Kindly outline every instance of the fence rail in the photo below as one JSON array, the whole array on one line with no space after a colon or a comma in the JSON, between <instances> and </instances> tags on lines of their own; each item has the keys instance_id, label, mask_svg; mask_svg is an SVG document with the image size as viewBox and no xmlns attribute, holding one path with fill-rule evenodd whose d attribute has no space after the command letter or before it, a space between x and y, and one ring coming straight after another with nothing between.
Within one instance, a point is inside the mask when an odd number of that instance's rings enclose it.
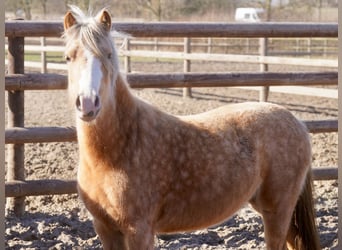
<instances>
[{"instance_id":1,"label":"fence rail","mask_svg":"<svg viewBox=\"0 0 342 250\"><path fill-rule=\"evenodd\" d=\"M19 144L30 143L53 142L67 142L76 141L76 132L74 127L14 127L5 129L5 144ZM317 133L338 132L338 120L316 120L314 121L303 121L307 128L310 133Z\"/></svg>"},{"instance_id":2,"label":"fence rail","mask_svg":"<svg viewBox=\"0 0 342 250\"><path fill-rule=\"evenodd\" d=\"M36 180L16 181L12 181L6 182L5 187L5 197L21 197L28 196L47 195L68 194L72 194L77 192L77 181L73 180L62 180L57 179L53 180Z\"/></svg>"},{"instance_id":3,"label":"fence rail","mask_svg":"<svg viewBox=\"0 0 342 250\"><path fill-rule=\"evenodd\" d=\"M311 85L333 85L337 84L338 78L337 72L301 73L283 73L261 72L255 72L251 73L214 73L210 74L196 73L180 73L162 74L158 73L152 74L141 74L133 73L127 75L127 79L130 85L134 88L150 88L171 87L175 87L179 88L184 87L230 87L253 86L266 86Z\"/></svg>"},{"instance_id":4,"label":"fence rail","mask_svg":"<svg viewBox=\"0 0 342 250\"><path fill-rule=\"evenodd\" d=\"M257 23L184 23L180 22L148 23L118 23L113 23L112 27L119 32L126 33L134 37L251 37L338 37L338 25L335 23L297 23L293 22L289 23L265 22ZM63 31L63 26L62 22L55 22L21 21L15 20L5 22L5 36L10 37L38 37L42 36L49 37L58 37L62 35Z\"/></svg>"},{"instance_id":5,"label":"fence rail","mask_svg":"<svg viewBox=\"0 0 342 250\"><path fill-rule=\"evenodd\" d=\"M171 52L150 51L142 50L135 50L133 51L119 51L120 56L138 57L153 58L176 59L183 60L197 60L208 61L231 62L251 63L258 64L270 64L310 66L325 67L338 68L338 60L320 59L292 58L288 57L263 56L257 55L248 55L226 54L219 54L197 53Z\"/></svg>"},{"instance_id":6,"label":"fence rail","mask_svg":"<svg viewBox=\"0 0 342 250\"><path fill-rule=\"evenodd\" d=\"M5 144L22 144L26 143L59 142L67 142L76 141L76 132L74 127L14 127L5 129Z\"/></svg>"},{"instance_id":7,"label":"fence rail","mask_svg":"<svg viewBox=\"0 0 342 250\"><path fill-rule=\"evenodd\" d=\"M267 47L269 56L291 56L300 57L307 56L315 58L320 57L330 57L334 58L337 57L338 51L338 38L305 38L269 38ZM191 38L191 47L193 52L199 53L238 54L258 54L259 44L258 38L215 38L210 37L206 38ZM155 38L152 40L133 37L129 38L130 50L178 51L182 51L184 47L184 41L172 38ZM25 39L25 51L45 53L46 52L64 52L64 44L62 39L58 38L54 38L46 39L44 36L39 39L35 38L29 38ZM121 47L125 40L124 38L116 38L115 41L117 47ZM5 49L7 49L7 44L5 44Z\"/></svg>"},{"instance_id":8,"label":"fence rail","mask_svg":"<svg viewBox=\"0 0 342 250\"><path fill-rule=\"evenodd\" d=\"M251 86L289 86L304 85L308 86L319 85L337 85L338 81L338 72L301 72L283 73L261 72L249 73L162 73L144 74L134 73L128 73L126 76L128 82L132 88L170 88L193 87L228 87ZM34 74L14 74L5 76L5 90L9 91L26 90L46 90L67 89L67 76L58 74Z\"/></svg>"},{"instance_id":9,"label":"fence rail","mask_svg":"<svg viewBox=\"0 0 342 250\"><path fill-rule=\"evenodd\" d=\"M76 182L72 180L24 180L24 170L23 143L33 142L76 141L75 129L71 127L40 127L28 128L24 126L23 92L27 90L40 90L65 89L67 85L67 77L59 74L25 74L23 69L24 61L23 53L25 48L23 37L59 37L63 31L63 26L62 22L5 21L5 34L8 38L8 74L5 78L5 88L9 93L9 123L5 133L5 142L11 146L8 156L8 162L7 181L5 185L5 197L14 197L14 212L18 215L23 214L24 202L24 197L30 195L76 193ZM338 37L338 24L302 23L261 23L255 24L231 23L113 23L113 27L118 31L127 33L136 37L242 37L252 38L257 37ZM191 87L238 86L267 86L302 85L337 85L337 72L287 73L281 73L260 72L258 73L224 73L220 74L182 73L158 74L127 74L128 83L134 88ZM337 120L326 120L324 121L304 121L311 133L337 132ZM315 179L324 180L337 178L337 167L333 168L321 168L313 169ZM256 63L263 64L272 63L268 58L259 56ZM179 58L189 62L191 53L185 53ZM232 55L227 55L232 59ZM332 67L337 66L332 63Z\"/></svg>"},{"instance_id":10,"label":"fence rail","mask_svg":"<svg viewBox=\"0 0 342 250\"><path fill-rule=\"evenodd\" d=\"M14 181L6 182L5 187L5 197L16 197L31 196L48 195L71 194L77 193L77 180L62 180L56 179L54 180L34 180L18 181ZM336 180L338 173L338 167L328 167L324 168L312 168L313 179L317 181L318 180Z\"/></svg>"}]
</instances>

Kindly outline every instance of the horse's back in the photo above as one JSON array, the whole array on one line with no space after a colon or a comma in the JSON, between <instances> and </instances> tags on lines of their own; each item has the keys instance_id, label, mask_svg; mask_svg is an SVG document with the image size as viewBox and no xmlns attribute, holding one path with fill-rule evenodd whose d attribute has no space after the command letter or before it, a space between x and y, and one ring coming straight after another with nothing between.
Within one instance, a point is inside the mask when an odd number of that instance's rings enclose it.
<instances>
[{"instance_id":1,"label":"horse's back","mask_svg":"<svg viewBox=\"0 0 342 250\"><path fill-rule=\"evenodd\" d=\"M309 135L306 126L299 120L287 109L279 105L261 102L249 102L243 103L228 105L222 107L204 114L202 118L210 120L218 126L226 126L247 138L254 141L254 146L258 149L260 157L263 156L266 164L270 166L278 165L274 169L279 169L282 167L288 169L300 162L303 166L310 164L311 158L311 148Z\"/></svg>"},{"instance_id":2,"label":"horse's back","mask_svg":"<svg viewBox=\"0 0 342 250\"><path fill-rule=\"evenodd\" d=\"M302 141L304 140L306 144L309 139L307 129L304 124L295 117L292 113L282 106L276 104L261 102L247 102L243 103L233 104L222 106L222 107L199 114L181 117L184 121L196 124L198 126L203 126L215 129L215 128L240 131L244 133L252 133L253 137L257 137L261 140L265 140L270 139L272 142L277 137L276 141L282 138L285 140Z\"/></svg>"},{"instance_id":3,"label":"horse's back","mask_svg":"<svg viewBox=\"0 0 342 250\"><path fill-rule=\"evenodd\" d=\"M270 118L284 118L286 119L285 123L292 121L296 123L299 121L286 109L282 106L275 104L263 102L246 102L242 103L232 104L225 105L220 107L203 113L180 117L187 121L208 121L213 120L218 121L218 117L223 122L221 123L226 123L233 119L240 118L242 122L246 119L247 120L253 119L254 123L263 123L268 122ZM301 124L299 127L303 127Z\"/></svg>"}]
</instances>

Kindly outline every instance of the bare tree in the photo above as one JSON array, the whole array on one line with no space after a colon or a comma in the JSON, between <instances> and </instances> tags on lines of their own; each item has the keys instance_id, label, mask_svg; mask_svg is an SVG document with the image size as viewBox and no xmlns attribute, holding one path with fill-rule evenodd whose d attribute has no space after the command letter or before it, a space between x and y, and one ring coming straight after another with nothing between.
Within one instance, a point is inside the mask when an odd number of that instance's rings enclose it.
<instances>
[{"instance_id":1,"label":"bare tree","mask_svg":"<svg viewBox=\"0 0 342 250\"><path fill-rule=\"evenodd\" d=\"M49 0L38 0L39 7L40 5L42 8L42 12L44 17L46 17L47 13L47 1Z\"/></svg>"},{"instance_id":2,"label":"bare tree","mask_svg":"<svg viewBox=\"0 0 342 250\"><path fill-rule=\"evenodd\" d=\"M79 7L81 9L85 11L88 11L90 9L91 5L91 1L89 0L64 0L64 5L66 10L69 9L70 4L71 5L75 5Z\"/></svg>"},{"instance_id":3,"label":"bare tree","mask_svg":"<svg viewBox=\"0 0 342 250\"><path fill-rule=\"evenodd\" d=\"M88 4L90 4L90 0L81 0L83 1L79 1L81 2L79 3L81 8L83 8L85 10L89 10L90 5Z\"/></svg>"},{"instance_id":4,"label":"bare tree","mask_svg":"<svg viewBox=\"0 0 342 250\"><path fill-rule=\"evenodd\" d=\"M271 20L272 6L271 4L272 0L266 0L265 3L266 17L266 21L270 21Z\"/></svg>"},{"instance_id":5,"label":"bare tree","mask_svg":"<svg viewBox=\"0 0 342 250\"><path fill-rule=\"evenodd\" d=\"M21 0L21 4L20 2L22 8L24 11L25 15L25 19L27 20L31 20L32 18L31 11L31 7L32 1L30 0Z\"/></svg>"},{"instance_id":6,"label":"bare tree","mask_svg":"<svg viewBox=\"0 0 342 250\"><path fill-rule=\"evenodd\" d=\"M161 0L134 0L137 5L142 8L153 14L158 21L161 21L162 19L162 11Z\"/></svg>"}]
</instances>

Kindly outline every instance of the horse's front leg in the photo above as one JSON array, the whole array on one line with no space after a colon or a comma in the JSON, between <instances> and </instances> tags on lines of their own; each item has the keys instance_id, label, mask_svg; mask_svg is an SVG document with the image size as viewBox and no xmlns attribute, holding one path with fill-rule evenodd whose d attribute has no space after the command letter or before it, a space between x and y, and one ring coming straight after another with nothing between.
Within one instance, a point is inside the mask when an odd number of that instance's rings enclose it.
<instances>
[{"instance_id":1,"label":"horse's front leg","mask_svg":"<svg viewBox=\"0 0 342 250\"><path fill-rule=\"evenodd\" d=\"M132 237L128 236L127 239L127 249L132 250L153 250L154 248L154 236L150 234L146 234L138 237L135 235Z\"/></svg>"},{"instance_id":2,"label":"horse's front leg","mask_svg":"<svg viewBox=\"0 0 342 250\"><path fill-rule=\"evenodd\" d=\"M125 230L125 234L116 228L113 224L112 227L110 225L102 223L102 222L94 218L93 222L96 233L98 234L104 250L154 250L154 234L152 228L147 226L130 226L128 230Z\"/></svg>"},{"instance_id":3,"label":"horse's front leg","mask_svg":"<svg viewBox=\"0 0 342 250\"><path fill-rule=\"evenodd\" d=\"M151 226L146 223L139 223L128 231L131 231L125 235L126 242L129 250L153 250L154 248L154 232Z\"/></svg>"},{"instance_id":4,"label":"horse's front leg","mask_svg":"<svg viewBox=\"0 0 342 250\"><path fill-rule=\"evenodd\" d=\"M95 230L99 237L102 244L104 250L123 250L127 249L125 242L124 234L113 226L113 228L110 228L110 226L101 222L101 221L94 218L93 223Z\"/></svg>"}]
</instances>

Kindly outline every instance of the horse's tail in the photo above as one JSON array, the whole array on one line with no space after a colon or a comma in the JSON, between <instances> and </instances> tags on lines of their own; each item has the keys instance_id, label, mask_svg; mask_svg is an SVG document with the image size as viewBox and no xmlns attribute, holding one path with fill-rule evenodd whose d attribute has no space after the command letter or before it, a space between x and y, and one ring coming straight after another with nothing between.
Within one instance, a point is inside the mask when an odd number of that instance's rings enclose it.
<instances>
[{"instance_id":1,"label":"horse's tail","mask_svg":"<svg viewBox=\"0 0 342 250\"><path fill-rule=\"evenodd\" d=\"M317 250L321 249L319 239L318 233L315 220L315 216L314 203L312 193L312 178L311 169L308 172L302 192L297 202L292 218L291 223L288 234L287 239L288 244L294 249L299 250Z\"/></svg>"}]
</instances>

